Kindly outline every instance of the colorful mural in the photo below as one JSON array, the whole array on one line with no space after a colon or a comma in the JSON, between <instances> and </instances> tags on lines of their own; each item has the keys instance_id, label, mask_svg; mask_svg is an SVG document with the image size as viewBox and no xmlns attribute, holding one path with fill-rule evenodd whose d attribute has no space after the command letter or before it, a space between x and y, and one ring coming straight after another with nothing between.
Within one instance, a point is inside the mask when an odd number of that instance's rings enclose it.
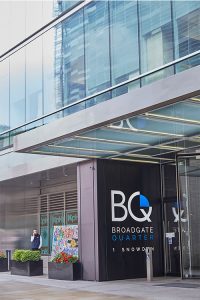
<instances>
[{"instance_id":1,"label":"colorful mural","mask_svg":"<svg viewBox=\"0 0 200 300\"><path fill-rule=\"evenodd\" d=\"M78 225L68 225L64 226L54 226L53 236L52 241L52 252L51 254L52 258L56 256L58 253L63 252L64 252L70 255L78 256Z\"/></svg>"}]
</instances>

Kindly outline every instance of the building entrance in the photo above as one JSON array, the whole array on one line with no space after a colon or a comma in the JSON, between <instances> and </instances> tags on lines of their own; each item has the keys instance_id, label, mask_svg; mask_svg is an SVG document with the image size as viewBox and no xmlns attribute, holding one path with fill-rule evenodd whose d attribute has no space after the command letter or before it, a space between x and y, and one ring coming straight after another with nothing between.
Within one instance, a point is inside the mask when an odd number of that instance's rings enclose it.
<instances>
[{"instance_id":1,"label":"building entrance","mask_svg":"<svg viewBox=\"0 0 200 300\"><path fill-rule=\"evenodd\" d=\"M161 186L162 192L163 214L163 230L164 252L164 265L165 275L174 276L180 276L180 257L179 234L179 220L178 209L177 196L176 173L176 168L174 163L172 164L165 164L161 166L161 177L162 182Z\"/></svg>"},{"instance_id":2,"label":"building entrance","mask_svg":"<svg viewBox=\"0 0 200 300\"><path fill-rule=\"evenodd\" d=\"M179 190L179 204L180 226L181 255L181 272L183 278L193 278L200 277L200 213L200 156L195 153L178 155L178 168Z\"/></svg>"},{"instance_id":3,"label":"building entrance","mask_svg":"<svg viewBox=\"0 0 200 300\"><path fill-rule=\"evenodd\" d=\"M170 275L180 276L183 278L200 278L200 233L200 204L199 200L200 190L200 156L197 151L194 153L180 154L177 155L177 172L176 169L175 164L165 164L161 166L162 184L163 217L164 258L165 268L165 275Z\"/></svg>"}]
</instances>

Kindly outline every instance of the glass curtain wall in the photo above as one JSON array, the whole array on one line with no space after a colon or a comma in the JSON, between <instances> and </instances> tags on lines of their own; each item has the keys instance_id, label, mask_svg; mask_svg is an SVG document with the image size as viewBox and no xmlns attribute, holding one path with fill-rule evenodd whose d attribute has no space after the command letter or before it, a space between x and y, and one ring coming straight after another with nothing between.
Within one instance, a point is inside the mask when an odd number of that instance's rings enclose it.
<instances>
[{"instance_id":1,"label":"glass curtain wall","mask_svg":"<svg viewBox=\"0 0 200 300\"><path fill-rule=\"evenodd\" d=\"M62 75L62 27L60 23L58 25L46 32L43 36L43 101L44 115L55 111L63 106L63 102ZM51 120L57 118L62 117L62 113L58 113L45 120L45 123L47 123Z\"/></svg>"},{"instance_id":2,"label":"glass curtain wall","mask_svg":"<svg viewBox=\"0 0 200 300\"><path fill-rule=\"evenodd\" d=\"M173 60L173 35L172 24L171 5L171 1L139 1L139 13L140 33L141 51L140 55L141 59L141 73L143 73L161 66L168 63ZM173 68L168 68L170 69L165 69L148 77L147 80L145 77L144 83L148 83L164 77L168 76L173 73Z\"/></svg>"},{"instance_id":3,"label":"glass curtain wall","mask_svg":"<svg viewBox=\"0 0 200 300\"><path fill-rule=\"evenodd\" d=\"M2 109L0 111L0 133L9 129L9 62L10 61L6 60L0 63L0 105Z\"/></svg>"},{"instance_id":4,"label":"glass curtain wall","mask_svg":"<svg viewBox=\"0 0 200 300\"><path fill-rule=\"evenodd\" d=\"M200 5L199 1L188 1L184 2L184 6L180 1L173 1L174 22L175 42L175 58L179 58L192 53L200 49ZM197 65L199 65L200 61L200 55L193 57L185 63L185 62L180 63L177 67L177 71L179 72Z\"/></svg>"},{"instance_id":5,"label":"glass curtain wall","mask_svg":"<svg viewBox=\"0 0 200 300\"><path fill-rule=\"evenodd\" d=\"M64 21L62 25L63 37L62 43L63 55L63 87L64 105L66 105L85 97L85 84L84 61L84 46L83 23L83 9L76 14Z\"/></svg>"},{"instance_id":6,"label":"glass curtain wall","mask_svg":"<svg viewBox=\"0 0 200 300\"><path fill-rule=\"evenodd\" d=\"M137 1L123 1L110 1L110 34L111 58L111 71L112 85L117 84L135 77L140 74L139 57L139 40L138 33L139 35L138 24L138 8ZM130 91L135 83L123 86L113 91L113 97Z\"/></svg>"},{"instance_id":7,"label":"glass curtain wall","mask_svg":"<svg viewBox=\"0 0 200 300\"><path fill-rule=\"evenodd\" d=\"M5 115L1 117L0 124L5 123L6 127L12 129L19 126L23 126L24 122L31 122L45 114L52 113L66 105L70 105L88 96L94 96L86 101L65 109L64 115L69 114L111 98L128 92L134 88L168 76L199 64L199 55L180 63L175 66L169 67L122 86L97 96L95 94L114 85L130 80L139 75L160 67L176 59L192 53L200 49L200 1L184 1L184 5L180 5L182 1L125 1L114 1L94 1L84 7L65 20L59 23L0 63L0 68L3 72L0 76L0 104L5 103L6 111ZM63 116L63 111L27 126L26 130L45 124L56 118ZM33 28L37 28L30 17L27 21L29 34ZM29 11L22 6L22 12L27 11L27 15L31 12L30 8L37 4L30 3ZM4 70L4 65L10 65L10 70ZM5 18L1 20L5 24ZM3 96L7 90L7 96ZM10 113L10 121L8 117Z\"/></svg>"},{"instance_id":8,"label":"glass curtain wall","mask_svg":"<svg viewBox=\"0 0 200 300\"><path fill-rule=\"evenodd\" d=\"M0 55L7 51L14 46L19 43L26 38L54 19L65 11L84 1L50 0L27 0L29 1L23 0L24 1L16 0L8 0L0 2L0 34L1 38L0 51Z\"/></svg>"},{"instance_id":9,"label":"glass curtain wall","mask_svg":"<svg viewBox=\"0 0 200 300\"><path fill-rule=\"evenodd\" d=\"M23 47L22 49L15 53L10 57L10 126L11 128L16 127L25 123L25 50Z\"/></svg>"},{"instance_id":10,"label":"glass curtain wall","mask_svg":"<svg viewBox=\"0 0 200 300\"><path fill-rule=\"evenodd\" d=\"M31 43L27 45L26 50L26 122L33 120L43 115L43 99L42 76L42 38L40 37Z\"/></svg>"},{"instance_id":11,"label":"glass curtain wall","mask_svg":"<svg viewBox=\"0 0 200 300\"><path fill-rule=\"evenodd\" d=\"M111 86L110 69L109 29L109 22L108 1L96 1L85 7L84 11L85 23L85 57L86 79L86 94L87 96L98 92Z\"/></svg>"}]
</instances>

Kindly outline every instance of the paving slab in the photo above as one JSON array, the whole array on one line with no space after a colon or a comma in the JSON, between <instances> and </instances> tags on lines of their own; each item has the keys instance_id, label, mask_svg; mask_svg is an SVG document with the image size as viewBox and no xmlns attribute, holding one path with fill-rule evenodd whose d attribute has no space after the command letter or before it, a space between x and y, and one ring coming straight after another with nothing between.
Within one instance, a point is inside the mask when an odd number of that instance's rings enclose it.
<instances>
[{"instance_id":1,"label":"paving slab","mask_svg":"<svg viewBox=\"0 0 200 300\"><path fill-rule=\"evenodd\" d=\"M111 300L131 300L185 300L196 299L200 300L200 280L182 280L179 278L168 278L170 277L155 278L152 282L148 282L144 279L127 280L123 280L104 282L74 281L64 281L49 279L45 276L30 277L9 275L11 273L0 273L0 300L60 300L64 299L68 300L77 300L81 299L86 300L102 300L106 299Z\"/></svg>"}]
</instances>

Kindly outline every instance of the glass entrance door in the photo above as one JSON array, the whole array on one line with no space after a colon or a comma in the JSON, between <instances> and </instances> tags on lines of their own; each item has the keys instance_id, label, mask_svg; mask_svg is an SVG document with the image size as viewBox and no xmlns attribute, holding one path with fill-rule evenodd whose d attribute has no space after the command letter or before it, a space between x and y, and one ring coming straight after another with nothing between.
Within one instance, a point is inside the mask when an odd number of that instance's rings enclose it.
<instances>
[{"instance_id":1,"label":"glass entrance door","mask_svg":"<svg viewBox=\"0 0 200 300\"><path fill-rule=\"evenodd\" d=\"M185 155L179 155L177 164L178 164L179 193L179 208L180 230L181 250L182 264L181 269L183 278L191 278L200 277L200 155L194 154L187 154Z\"/></svg>"},{"instance_id":2,"label":"glass entrance door","mask_svg":"<svg viewBox=\"0 0 200 300\"><path fill-rule=\"evenodd\" d=\"M163 233L164 241L164 251L165 271L165 275L174 276L180 276L180 257L179 236L179 232L177 208L177 203L178 203L177 199L176 178L176 168L175 164L163 164L162 167L162 189L163 211L163 223L164 235Z\"/></svg>"}]
</instances>

